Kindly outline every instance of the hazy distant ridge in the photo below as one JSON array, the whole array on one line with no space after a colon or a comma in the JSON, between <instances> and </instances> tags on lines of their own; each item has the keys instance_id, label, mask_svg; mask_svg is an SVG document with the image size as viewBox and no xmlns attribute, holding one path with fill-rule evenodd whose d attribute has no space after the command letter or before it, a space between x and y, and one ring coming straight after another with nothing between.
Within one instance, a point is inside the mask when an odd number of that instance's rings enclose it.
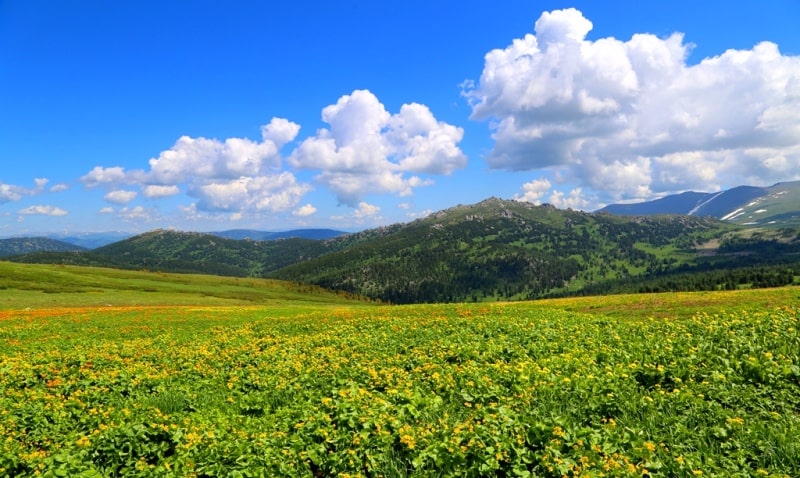
<instances>
[{"instance_id":1,"label":"hazy distant ridge","mask_svg":"<svg viewBox=\"0 0 800 478\"><path fill-rule=\"evenodd\" d=\"M800 226L800 181L778 183L770 187L741 186L715 193L689 192L668 196L656 200L637 203L609 205L597 211L620 215L682 214L696 216L707 216L742 225L782 227L787 226Z\"/></svg>"}]
</instances>

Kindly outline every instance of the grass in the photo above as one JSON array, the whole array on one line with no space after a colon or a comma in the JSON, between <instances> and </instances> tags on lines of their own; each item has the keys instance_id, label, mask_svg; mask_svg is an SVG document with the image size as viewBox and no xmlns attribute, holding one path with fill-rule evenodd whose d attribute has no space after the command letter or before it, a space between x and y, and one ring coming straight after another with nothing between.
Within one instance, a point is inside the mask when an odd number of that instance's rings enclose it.
<instances>
[{"instance_id":1,"label":"grass","mask_svg":"<svg viewBox=\"0 0 800 478\"><path fill-rule=\"evenodd\" d=\"M0 261L0 309L15 309L70 306L87 307L151 305L204 305L208 306L259 305L290 302L312 304L344 304L353 302L352 297L341 295L312 286L305 286L283 281L248 278L236 278L191 274L173 274L74 266L22 264Z\"/></svg>"},{"instance_id":2,"label":"grass","mask_svg":"<svg viewBox=\"0 0 800 478\"><path fill-rule=\"evenodd\" d=\"M19 299L0 314L0 476L462 476L625 476L634 477L755 476L800 477L800 348L797 287L691 294L658 294L560 299L533 302L386 306L347 301L336 295L319 292L311 297L281 283L75 268L6 268L0 263L4 285L0 297ZM135 302L111 307L86 299L93 294ZM56 298L61 307L24 299L26 292Z\"/></svg>"}]
</instances>

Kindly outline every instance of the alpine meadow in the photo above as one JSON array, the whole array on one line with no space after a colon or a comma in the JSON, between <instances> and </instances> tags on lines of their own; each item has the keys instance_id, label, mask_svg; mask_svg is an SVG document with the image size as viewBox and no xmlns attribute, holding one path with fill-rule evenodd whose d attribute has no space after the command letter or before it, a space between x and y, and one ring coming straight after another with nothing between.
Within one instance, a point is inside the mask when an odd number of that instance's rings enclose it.
<instances>
[{"instance_id":1,"label":"alpine meadow","mask_svg":"<svg viewBox=\"0 0 800 478\"><path fill-rule=\"evenodd\" d=\"M130 2L0 0L0 254L0 478L800 478L800 1L724 2L720 0L542 0L266 1L140 0Z\"/></svg>"}]
</instances>

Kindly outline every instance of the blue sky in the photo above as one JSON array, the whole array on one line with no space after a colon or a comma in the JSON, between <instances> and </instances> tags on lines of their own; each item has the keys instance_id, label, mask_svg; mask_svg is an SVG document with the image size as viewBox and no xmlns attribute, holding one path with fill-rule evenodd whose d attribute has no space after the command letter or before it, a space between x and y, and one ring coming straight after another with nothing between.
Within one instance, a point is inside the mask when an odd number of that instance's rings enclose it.
<instances>
[{"instance_id":1,"label":"blue sky","mask_svg":"<svg viewBox=\"0 0 800 478\"><path fill-rule=\"evenodd\" d=\"M317 226L353 230L412 220L437 210L494 196L592 211L611 202L645 200L687 190L713 191L742 184L764 185L800 178L800 4L794 0L753 2L438 1L153 2L3 0L0 11L0 236L57 232L112 231L140 232L157 228L206 231L240 228L275 230Z\"/></svg>"}]
</instances>

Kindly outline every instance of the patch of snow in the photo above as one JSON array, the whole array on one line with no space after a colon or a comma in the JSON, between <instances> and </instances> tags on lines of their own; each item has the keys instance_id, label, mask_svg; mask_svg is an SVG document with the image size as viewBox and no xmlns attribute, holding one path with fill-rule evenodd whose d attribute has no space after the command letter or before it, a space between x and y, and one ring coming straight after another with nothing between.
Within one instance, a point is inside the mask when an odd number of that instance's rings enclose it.
<instances>
[{"instance_id":1,"label":"patch of snow","mask_svg":"<svg viewBox=\"0 0 800 478\"><path fill-rule=\"evenodd\" d=\"M702 202L688 212L688 215L694 215L700 208L714 200L717 197L725 191L722 191L715 194L705 201Z\"/></svg>"},{"instance_id":2,"label":"patch of snow","mask_svg":"<svg viewBox=\"0 0 800 478\"><path fill-rule=\"evenodd\" d=\"M760 209L755 211L754 210L754 214L758 214L762 213L767 212L767 209Z\"/></svg>"},{"instance_id":3,"label":"patch of snow","mask_svg":"<svg viewBox=\"0 0 800 478\"><path fill-rule=\"evenodd\" d=\"M735 218L744 213L744 210L741 208L739 208L725 216L720 219L724 221L726 220L730 220Z\"/></svg>"}]
</instances>

